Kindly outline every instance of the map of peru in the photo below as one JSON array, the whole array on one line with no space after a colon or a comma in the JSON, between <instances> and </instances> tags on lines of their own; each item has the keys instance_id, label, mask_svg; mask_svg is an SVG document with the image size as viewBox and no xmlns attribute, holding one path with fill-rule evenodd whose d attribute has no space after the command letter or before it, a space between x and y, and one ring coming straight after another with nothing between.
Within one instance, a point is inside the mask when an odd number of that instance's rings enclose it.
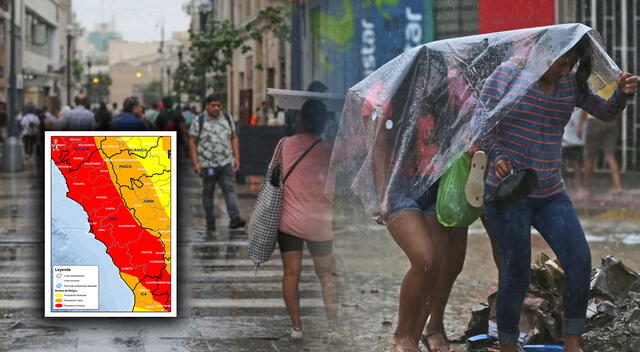
<instances>
[{"instance_id":1,"label":"map of peru","mask_svg":"<svg viewBox=\"0 0 640 352\"><path fill-rule=\"evenodd\" d=\"M51 160L62 174L68 189L66 196L80 205L88 216L89 232L106 247L106 253L117 268L120 276L134 296L133 312L172 312L171 277L171 223L171 190L171 136L51 136Z\"/></svg>"}]
</instances>

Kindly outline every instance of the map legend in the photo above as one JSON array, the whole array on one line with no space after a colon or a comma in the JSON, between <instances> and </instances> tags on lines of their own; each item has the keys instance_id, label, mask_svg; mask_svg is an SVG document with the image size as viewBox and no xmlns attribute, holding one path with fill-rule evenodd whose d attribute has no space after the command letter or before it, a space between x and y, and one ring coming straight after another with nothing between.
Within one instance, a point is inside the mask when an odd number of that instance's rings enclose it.
<instances>
[{"instance_id":1,"label":"map legend","mask_svg":"<svg viewBox=\"0 0 640 352\"><path fill-rule=\"evenodd\" d=\"M54 275L53 280L54 290L53 305L54 309L65 310L95 310L99 309L99 266L53 266Z\"/></svg>"},{"instance_id":2,"label":"map legend","mask_svg":"<svg viewBox=\"0 0 640 352\"><path fill-rule=\"evenodd\" d=\"M54 289L53 290L54 302L53 307L56 309L99 309L99 275L97 266L54 266L53 271L54 275L53 280Z\"/></svg>"}]
</instances>

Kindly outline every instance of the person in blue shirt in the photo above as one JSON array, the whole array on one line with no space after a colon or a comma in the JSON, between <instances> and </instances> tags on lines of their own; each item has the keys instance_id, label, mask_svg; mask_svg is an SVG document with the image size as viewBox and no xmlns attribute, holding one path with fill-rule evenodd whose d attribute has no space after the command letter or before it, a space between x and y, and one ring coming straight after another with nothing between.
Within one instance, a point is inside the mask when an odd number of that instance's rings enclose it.
<instances>
[{"instance_id":1,"label":"person in blue shirt","mask_svg":"<svg viewBox=\"0 0 640 352\"><path fill-rule=\"evenodd\" d=\"M132 96L126 98L123 103L123 112L116 118L112 122L110 128L113 131L145 131L149 130L147 126L142 119L144 116L143 108L138 97Z\"/></svg>"}]
</instances>

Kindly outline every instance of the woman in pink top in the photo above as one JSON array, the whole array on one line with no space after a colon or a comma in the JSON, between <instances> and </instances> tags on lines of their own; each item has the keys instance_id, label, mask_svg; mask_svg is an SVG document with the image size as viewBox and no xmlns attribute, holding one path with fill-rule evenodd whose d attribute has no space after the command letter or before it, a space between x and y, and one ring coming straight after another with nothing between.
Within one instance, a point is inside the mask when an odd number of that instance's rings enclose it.
<instances>
[{"instance_id":1,"label":"woman in pink top","mask_svg":"<svg viewBox=\"0 0 640 352\"><path fill-rule=\"evenodd\" d=\"M305 242L314 262L315 271L321 283L322 293L330 331L335 328L337 317L337 300L335 279L333 275L335 266L333 251L332 216L332 203L325 194L325 189L331 153L331 148L328 143L320 140L320 135L325 125L327 113L326 108L322 102L315 100L308 100L303 104L300 117L301 132L285 139L283 147L283 166L282 175L288 175L284 186L281 217L279 227L278 242L282 257L284 269L283 280L283 297L292 323L291 338L298 341L303 338L298 287L301 272L303 246Z\"/></svg>"}]
</instances>

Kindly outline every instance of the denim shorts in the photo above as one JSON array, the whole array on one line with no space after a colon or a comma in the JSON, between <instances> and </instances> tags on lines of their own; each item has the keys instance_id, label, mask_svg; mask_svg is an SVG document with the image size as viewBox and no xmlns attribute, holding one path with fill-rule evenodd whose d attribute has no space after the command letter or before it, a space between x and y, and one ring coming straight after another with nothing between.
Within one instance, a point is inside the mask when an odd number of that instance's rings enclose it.
<instances>
[{"instance_id":1,"label":"denim shorts","mask_svg":"<svg viewBox=\"0 0 640 352\"><path fill-rule=\"evenodd\" d=\"M389 193L390 212L389 213L388 220L390 220L402 212L413 210L421 212L425 216L436 216L436 204L439 179L423 193L417 197L415 194L411 194L408 185L415 182L418 176L415 177L399 176L399 182L395 182L390 186Z\"/></svg>"}]
</instances>

